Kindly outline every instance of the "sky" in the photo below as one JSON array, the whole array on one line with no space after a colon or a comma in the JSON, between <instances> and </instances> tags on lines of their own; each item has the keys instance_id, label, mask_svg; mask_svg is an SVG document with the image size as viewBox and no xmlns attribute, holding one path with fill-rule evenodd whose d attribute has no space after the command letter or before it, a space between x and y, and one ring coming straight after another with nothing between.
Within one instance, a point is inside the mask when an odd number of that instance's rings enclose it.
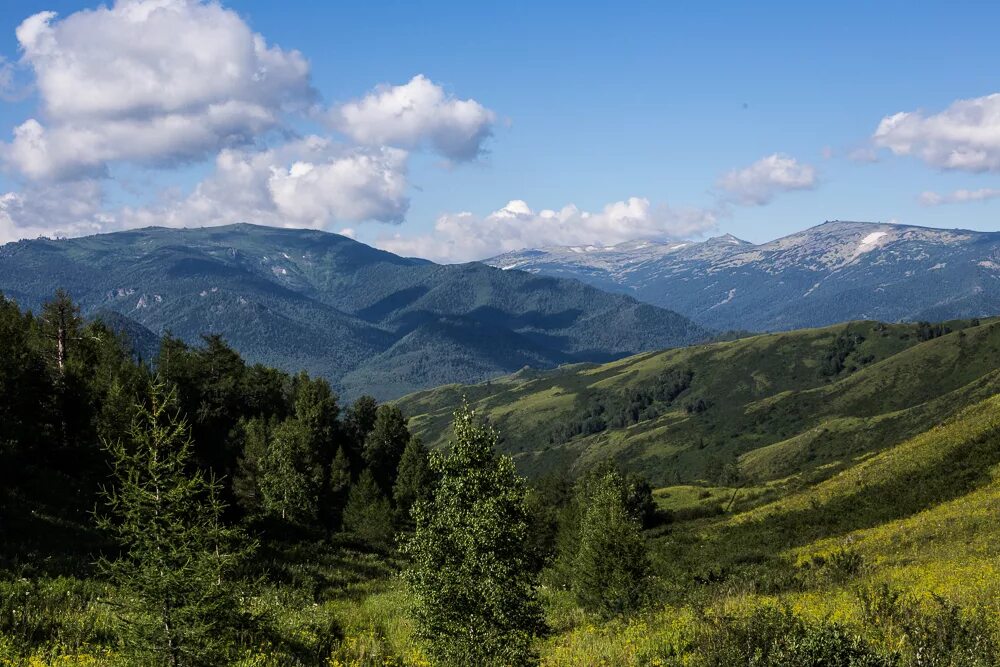
<instances>
[{"instance_id":1,"label":"sky","mask_svg":"<svg viewBox=\"0 0 1000 667\"><path fill-rule=\"evenodd\" d=\"M475 260L526 247L614 244L628 240L698 238L727 233L760 243L836 218L997 231L1000 201L1000 4L983 2L780 3L416 2L327 3L253 0L121 0L111 3L21 0L0 6L0 242L40 236L74 236L153 225L195 227L239 222L325 229L398 253L447 262Z\"/></svg>"}]
</instances>

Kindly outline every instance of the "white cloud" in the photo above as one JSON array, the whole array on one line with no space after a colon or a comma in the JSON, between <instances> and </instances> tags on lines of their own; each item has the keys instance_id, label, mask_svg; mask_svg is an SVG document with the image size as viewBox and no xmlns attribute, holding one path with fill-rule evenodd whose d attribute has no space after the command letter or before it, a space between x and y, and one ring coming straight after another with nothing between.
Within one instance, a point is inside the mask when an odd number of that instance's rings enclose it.
<instances>
[{"instance_id":1,"label":"white cloud","mask_svg":"<svg viewBox=\"0 0 1000 667\"><path fill-rule=\"evenodd\" d=\"M422 75L417 75L406 84L394 86L382 85L361 99L344 104L331 110L327 116L330 124L359 143L371 145L388 145L412 149L427 146L449 159L460 161L474 159L482 153L484 141L491 135L496 114L473 99L463 100L447 95L442 88Z\"/></svg>"},{"instance_id":2,"label":"white cloud","mask_svg":"<svg viewBox=\"0 0 1000 667\"><path fill-rule=\"evenodd\" d=\"M918 201L925 206L932 206L980 201L984 201L996 198L1000 198L1000 189L992 188L982 188L974 190L964 189L959 189L952 192L943 194L931 191L925 191L918 197Z\"/></svg>"},{"instance_id":3,"label":"white cloud","mask_svg":"<svg viewBox=\"0 0 1000 667\"><path fill-rule=\"evenodd\" d=\"M634 198L609 204L597 212L582 211L572 204L557 210L534 211L522 200L512 200L503 208L482 218L468 212L442 215L436 222L433 234L414 237L394 236L381 238L375 243L378 247L398 254L416 256L447 262L470 261L526 248L559 245L607 245L635 239L662 239L684 237L703 233L715 227L716 217L715 212L696 209L672 209L665 206L653 207L647 199Z\"/></svg>"},{"instance_id":4,"label":"white cloud","mask_svg":"<svg viewBox=\"0 0 1000 667\"><path fill-rule=\"evenodd\" d=\"M0 243L39 236L76 236L145 226L192 227L248 222L273 226L326 229L348 222L378 221L388 223L401 223L408 208L407 153L398 149L346 148L314 135L271 150L257 151L224 148L216 158L215 171L187 194L167 190L157 203L138 207L107 208L101 179L81 179L52 183L30 183L21 191L0 195Z\"/></svg>"},{"instance_id":5,"label":"white cloud","mask_svg":"<svg viewBox=\"0 0 1000 667\"><path fill-rule=\"evenodd\" d=\"M982 97L956 101L940 113L928 115L920 111L895 113L882 119L873 136L874 145L888 149L897 155L914 155L933 167L978 172L1000 170L1000 92Z\"/></svg>"},{"instance_id":6,"label":"white cloud","mask_svg":"<svg viewBox=\"0 0 1000 667\"><path fill-rule=\"evenodd\" d=\"M126 227L155 225L170 226L205 226L244 222L290 227L328 228L337 223L373 220L390 223L401 223L408 207L407 153L398 149L347 149L320 137L312 136L269 150L256 152L234 149L223 150L217 157L215 172L201 183L188 196L172 196L154 206L122 209L120 217Z\"/></svg>"},{"instance_id":7,"label":"white cloud","mask_svg":"<svg viewBox=\"0 0 1000 667\"><path fill-rule=\"evenodd\" d=\"M263 132L280 124L283 111L305 105L311 98L308 64L300 53L270 46L235 13L216 3L197 0L118 0L113 6L77 12L59 20L54 12L41 12L25 20L15 31L22 51L22 63L34 71L43 119L30 118L15 129L13 143L2 146L5 162L30 178L57 178L102 173L116 159L155 165L201 158L221 148L249 142Z\"/></svg>"},{"instance_id":8,"label":"white cloud","mask_svg":"<svg viewBox=\"0 0 1000 667\"><path fill-rule=\"evenodd\" d=\"M0 243L44 236L53 237L92 234L105 230L114 220L102 211L103 195L101 184L93 180L79 180L67 183L51 184L44 187L31 186L20 192L8 192L0 195Z\"/></svg>"},{"instance_id":9,"label":"white cloud","mask_svg":"<svg viewBox=\"0 0 1000 667\"><path fill-rule=\"evenodd\" d=\"M782 154L776 153L760 159L746 168L730 171L718 180L717 185L724 193L724 198L731 202L746 205L764 205L770 203L778 194L789 191L814 189L817 185L817 177L815 169L807 164L802 164L792 157Z\"/></svg>"}]
</instances>

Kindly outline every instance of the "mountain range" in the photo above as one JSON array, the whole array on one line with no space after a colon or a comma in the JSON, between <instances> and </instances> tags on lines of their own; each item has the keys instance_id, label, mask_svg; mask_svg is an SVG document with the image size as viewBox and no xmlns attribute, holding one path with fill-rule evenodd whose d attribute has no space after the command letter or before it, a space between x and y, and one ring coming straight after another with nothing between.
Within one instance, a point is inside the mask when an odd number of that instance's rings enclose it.
<instances>
[{"instance_id":1,"label":"mountain range","mask_svg":"<svg viewBox=\"0 0 1000 667\"><path fill-rule=\"evenodd\" d=\"M0 246L0 290L26 308L37 310L60 287L69 291L84 315L103 318L116 330L125 331L147 355L166 331L193 344L204 334L219 333L249 361L325 376L349 398L367 392L382 400L449 382L475 382L529 366L545 368L571 362L612 360L635 352L688 344L708 337L710 332L674 312L573 281L499 270L483 264L442 265L383 252L337 234L239 224L201 229L150 228L71 239L21 241Z\"/></svg>"},{"instance_id":2,"label":"mountain range","mask_svg":"<svg viewBox=\"0 0 1000 667\"><path fill-rule=\"evenodd\" d=\"M833 221L758 246L728 235L697 242L634 241L612 246L555 247L511 252L486 261L505 270L517 269L539 275L577 279L603 289L629 294L650 304L671 308L705 326L723 330L775 331L820 326L848 320L919 321L1000 314L1000 232L933 229L895 224Z\"/></svg>"}]
</instances>

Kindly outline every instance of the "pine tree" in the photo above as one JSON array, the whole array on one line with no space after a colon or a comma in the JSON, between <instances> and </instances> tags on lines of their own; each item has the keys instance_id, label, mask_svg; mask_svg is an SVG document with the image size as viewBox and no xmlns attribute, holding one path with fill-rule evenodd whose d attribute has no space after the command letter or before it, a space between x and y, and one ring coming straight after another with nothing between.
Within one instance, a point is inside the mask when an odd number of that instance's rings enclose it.
<instances>
[{"instance_id":1,"label":"pine tree","mask_svg":"<svg viewBox=\"0 0 1000 667\"><path fill-rule=\"evenodd\" d=\"M352 533L371 546L378 548L385 548L391 546L394 533L391 507L387 498L383 495L370 471L366 469L362 473L355 484L351 486L343 516L344 529Z\"/></svg>"},{"instance_id":2,"label":"pine tree","mask_svg":"<svg viewBox=\"0 0 1000 667\"><path fill-rule=\"evenodd\" d=\"M532 641L543 629L541 609L536 596L537 576L531 571L524 481L516 475L512 459L496 455L497 432L481 424L466 404L455 414L454 430L455 438L448 456L432 456L432 468L439 477L432 500L414 505L415 533L405 547L413 562L406 576L416 596L415 617L419 636L428 642L429 651L440 665L521 665L533 663Z\"/></svg>"},{"instance_id":3,"label":"pine tree","mask_svg":"<svg viewBox=\"0 0 1000 667\"><path fill-rule=\"evenodd\" d=\"M649 569L648 550L639 518L628 506L629 488L618 472L609 472L592 487L586 497L579 530L578 547L574 564L573 589L580 604L587 610L609 617L632 610L640 604Z\"/></svg>"},{"instance_id":4,"label":"pine tree","mask_svg":"<svg viewBox=\"0 0 1000 667\"><path fill-rule=\"evenodd\" d=\"M416 502L429 500L431 496L434 482L433 474L430 468L428 450L423 445L419 437L413 436L407 444L400 459L396 481L393 490L397 521L400 525L410 525L411 509Z\"/></svg>"},{"instance_id":5,"label":"pine tree","mask_svg":"<svg viewBox=\"0 0 1000 667\"><path fill-rule=\"evenodd\" d=\"M410 439L410 434L406 425L406 419L398 407L387 404L378 407L373 428L365 440L364 459L384 494L389 495L392 491L402 453Z\"/></svg>"},{"instance_id":6,"label":"pine tree","mask_svg":"<svg viewBox=\"0 0 1000 667\"><path fill-rule=\"evenodd\" d=\"M173 667L221 664L236 644L235 634L244 622L239 616L239 593L231 575L253 551L242 532L221 525L223 506L219 498L219 485L202 473L188 473L192 445L186 423L176 415L175 396L158 383L151 386L149 406L139 406L127 439L106 445L114 463L115 487L106 492L108 514L98 518L98 524L116 538L123 552L116 561L101 560L99 566L117 585L121 596L121 638L140 664L164 664Z\"/></svg>"}]
</instances>

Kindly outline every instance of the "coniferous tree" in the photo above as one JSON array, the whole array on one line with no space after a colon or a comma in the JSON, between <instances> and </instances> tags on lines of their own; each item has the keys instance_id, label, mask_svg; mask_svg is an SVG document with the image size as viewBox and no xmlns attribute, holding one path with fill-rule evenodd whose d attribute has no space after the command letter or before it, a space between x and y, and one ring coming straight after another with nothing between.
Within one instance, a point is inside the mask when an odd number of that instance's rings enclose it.
<instances>
[{"instance_id":1,"label":"coniferous tree","mask_svg":"<svg viewBox=\"0 0 1000 667\"><path fill-rule=\"evenodd\" d=\"M640 520L628 505L628 485L618 472L609 472L592 487L586 497L579 530L578 547L575 560L572 585L578 601L585 609L609 617L632 610L640 604L649 567L647 543L641 532Z\"/></svg>"},{"instance_id":2,"label":"coniferous tree","mask_svg":"<svg viewBox=\"0 0 1000 667\"><path fill-rule=\"evenodd\" d=\"M296 418L308 434L311 449L319 456L328 456L328 462L335 454L333 444L337 434L339 409L337 398L326 381L320 378L311 379L304 371L295 378L296 392L294 407Z\"/></svg>"},{"instance_id":3,"label":"coniferous tree","mask_svg":"<svg viewBox=\"0 0 1000 667\"><path fill-rule=\"evenodd\" d=\"M220 486L202 472L189 473L191 442L186 423L177 416L173 393L158 382L151 387L149 405L139 405L127 440L107 444L114 466L115 486L105 494L109 513L99 518L99 525L109 531L123 549L119 560L100 560L101 569L116 583L122 594L121 638L140 664L164 664L172 667L221 664L236 643L235 634L245 621L239 617L239 591L232 575L254 548L240 531L221 525Z\"/></svg>"},{"instance_id":4,"label":"coniferous tree","mask_svg":"<svg viewBox=\"0 0 1000 667\"><path fill-rule=\"evenodd\" d=\"M352 533L373 547L382 548L390 546L394 535L392 511L389 501L381 492L371 472L366 469L361 474L356 483L351 486L343 516L344 529Z\"/></svg>"},{"instance_id":5,"label":"coniferous tree","mask_svg":"<svg viewBox=\"0 0 1000 667\"><path fill-rule=\"evenodd\" d=\"M269 446L271 429L276 423L275 419L267 420L260 416L239 423L242 436L242 453L238 460L237 472L233 482L233 490L236 501L245 512L252 516L258 516L265 513L261 491L261 468Z\"/></svg>"},{"instance_id":6,"label":"coniferous tree","mask_svg":"<svg viewBox=\"0 0 1000 667\"><path fill-rule=\"evenodd\" d=\"M393 490L393 495L398 523L409 526L411 517L411 509L416 502L428 500L432 494L434 479L429 462L429 454L419 437L414 436L408 442L400 459L396 481Z\"/></svg>"},{"instance_id":7,"label":"coniferous tree","mask_svg":"<svg viewBox=\"0 0 1000 667\"><path fill-rule=\"evenodd\" d=\"M467 405L455 414L454 440L447 456L432 456L432 468L439 477L432 500L414 505L415 533L405 547L413 562L406 575L416 597L415 616L419 636L428 642L429 651L439 665L522 665L534 662L532 642L544 627L535 589L537 578L529 564L528 523L523 480L517 476L511 459L496 454L497 432L481 424Z\"/></svg>"},{"instance_id":8,"label":"coniferous tree","mask_svg":"<svg viewBox=\"0 0 1000 667\"><path fill-rule=\"evenodd\" d=\"M383 493L387 495L391 494L396 478L400 459L406 446L410 439L410 434L406 425L406 419L398 407L387 404L377 408L375 421L372 430L365 439L364 459Z\"/></svg>"},{"instance_id":9,"label":"coniferous tree","mask_svg":"<svg viewBox=\"0 0 1000 667\"><path fill-rule=\"evenodd\" d=\"M362 395L354 401L346 411L344 422L344 429L349 447L347 453L351 461L352 471L356 476L364 466L364 459L363 455L365 441L374 426L378 407L378 402L372 396Z\"/></svg>"},{"instance_id":10,"label":"coniferous tree","mask_svg":"<svg viewBox=\"0 0 1000 667\"><path fill-rule=\"evenodd\" d=\"M51 343L51 359L60 376L65 375L67 359L71 342L80 338L80 330L82 323L79 307L73 303L68 293L60 287L52 300L44 304L40 320L43 334Z\"/></svg>"},{"instance_id":11,"label":"coniferous tree","mask_svg":"<svg viewBox=\"0 0 1000 667\"><path fill-rule=\"evenodd\" d=\"M329 526L332 530L337 530L342 526L344 510L346 506L351 486L351 477L350 462L344 447L339 447L330 467L328 490L328 505L327 509Z\"/></svg>"}]
</instances>

